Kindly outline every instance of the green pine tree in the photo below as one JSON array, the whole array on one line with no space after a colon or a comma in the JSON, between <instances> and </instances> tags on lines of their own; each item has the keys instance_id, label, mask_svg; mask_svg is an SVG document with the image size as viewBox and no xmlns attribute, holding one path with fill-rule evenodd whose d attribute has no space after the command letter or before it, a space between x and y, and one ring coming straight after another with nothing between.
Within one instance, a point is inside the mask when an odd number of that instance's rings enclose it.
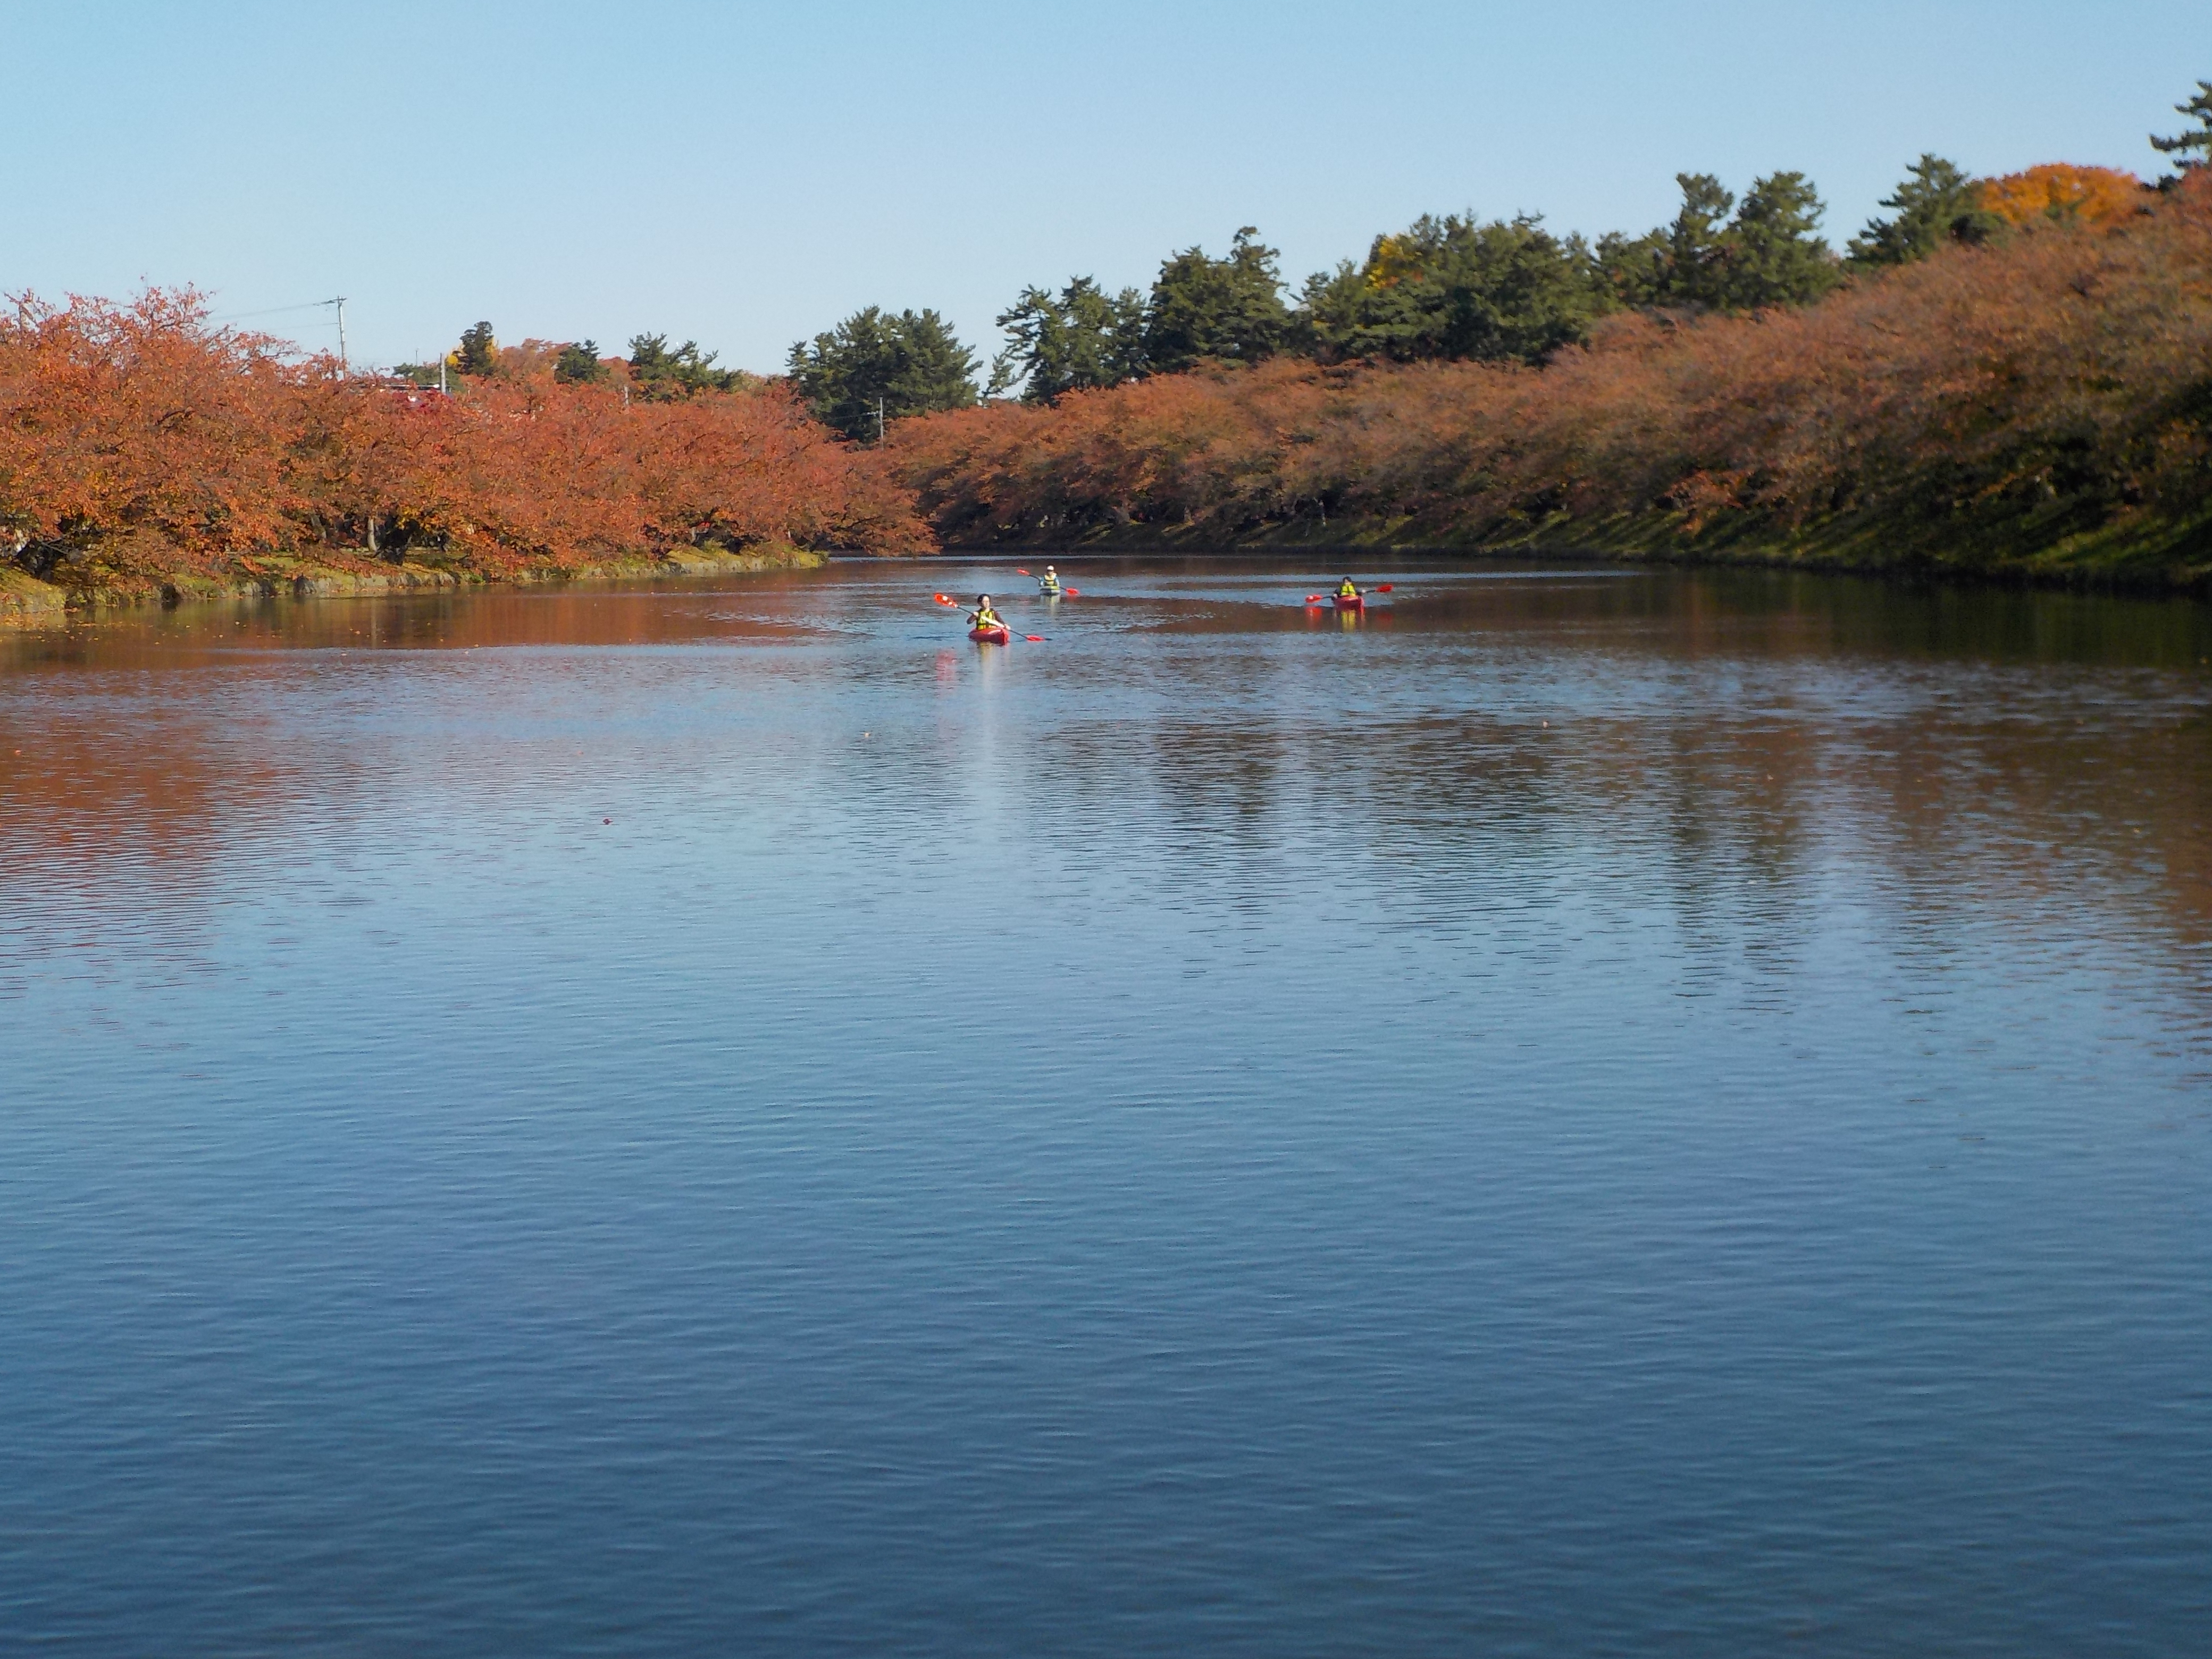
<instances>
[{"instance_id":1,"label":"green pine tree","mask_svg":"<svg viewBox=\"0 0 2212 1659\"><path fill-rule=\"evenodd\" d=\"M940 314L928 309L892 314L870 306L809 342L794 343L789 355L789 371L816 418L854 439L872 438L878 434L879 421L973 405L976 399L975 353L962 344Z\"/></svg>"},{"instance_id":2,"label":"green pine tree","mask_svg":"<svg viewBox=\"0 0 2212 1659\"><path fill-rule=\"evenodd\" d=\"M1799 173L1783 171L1757 179L1741 204L1711 174L1677 174L1684 201L1672 225L1632 240L1613 233L1599 243L1595 259L1603 284L1623 304L1656 308L1741 311L1816 300L1841 279L1838 262L1817 228L1825 209L1810 181Z\"/></svg>"},{"instance_id":3,"label":"green pine tree","mask_svg":"<svg viewBox=\"0 0 2212 1659\"><path fill-rule=\"evenodd\" d=\"M1244 362L1259 362L1279 350L1290 329L1291 317L1282 298L1276 251L1258 242L1256 227L1245 226L1237 232L1228 258L1212 260L1197 246L1176 253L1164 263L1146 306L1143 354L1152 372L1174 372L1208 359Z\"/></svg>"},{"instance_id":4,"label":"green pine tree","mask_svg":"<svg viewBox=\"0 0 2212 1659\"><path fill-rule=\"evenodd\" d=\"M988 395L995 396L1018 384L1025 401L1048 403L1067 391L1115 386L1146 373L1145 301L1133 287L1109 295L1089 276L1075 278L1056 295L1034 286L1024 290L1015 304L994 320L1009 336L1009 344L995 357Z\"/></svg>"},{"instance_id":5,"label":"green pine tree","mask_svg":"<svg viewBox=\"0 0 2212 1659\"><path fill-rule=\"evenodd\" d=\"M600 360L596 341L587 339L580 343L571 343L562 346L556 358L554 369L555 380L563 383L582 383L599 381L607 378L608 370Z\"/></svg>"},{"instance_id":6,"label":"green pine tree","mask_svg":"<svg viewBox=\"0 0 2212 1659\"><path fill-rule=\"evenodd\" d=\"M2181 173L2212 164L2212 81L2198 81L2197 94L2186 101L2174 106L2176 112L2195 119L2197 126L2168 138L2153 135L2149 142L2159 153L2175 158L2174 165Z\"/></svg>"},{"instance_id":7,"label":"green pine tree","mask_svg":"<svg viewBox=\"0 0 2212 1659\"><path fill-rule=\"evenodd\" d=\"M716 368L717 352L702 352L695 341L687 339L680 347L670 348L665 334L641 334L630 338L629 364L635 395L646 401L664 402L683 399L702 392L733 391L752 380L741 370Z\"/></svg>"},{"instance_id":8,"label":"green pine tree","mask_svg":"<svg viewBox=\"0 0 2212 1659\"><path fill-rule=\"evenodd\" d=\"M467 375L483 375L493 374L498 366L498 349L491 324L487 320L482 320L463 331L453 361L459 373Z\"/></svg>"},{"instance_id":9,"label":"green pine tree","mask_svg":"<svg viewBox=\"0 0 2212 1659\"><path fill-rule=\"evenodd\" d=\"M1826 210L1811 182L1800 173L1784 170L1754 181L1731 222L1724 240L1715 303L1726 309L1748 311L1773 306L1806 304L1831 290L1841 278L1837 259L1817 228Z\"/></svg>"},{"instance_id":10,"label":"green pine tree","mask_svg":"<svg viewBox=\"0 0 2212 1659\"><path fill-rule=\"evenodd\" d=\"M1487 222L1457 215L1425 216L1403 233L1376 238L1364 266L1342 265L1308 279L1298 313L1315 354L1326 361L1358 357L1474 359L1516 358L1539 362L1563 346L1585 338L1591 321L1611 306L1590 250L1578 236L1559 239L1543 230L1535 215Z\"/></svg>"},{"instance_id":11,"label":"green pine tree","mask_svg":"<svg viewBox=\"0 0 2212 1659\"><path fill-rule=\"evenodd\" d=\"M1847 246L1847 263L1868 268L1901 264L1922 258L1948 242L1979 243L1991 239L2005 228L2002 217L1981 207L1978 182L1948 160L1926 152L1909 168L1907 178L1880 204L1893 210L1891 217L1873 219Z\"/></svg>"}]
</instances>

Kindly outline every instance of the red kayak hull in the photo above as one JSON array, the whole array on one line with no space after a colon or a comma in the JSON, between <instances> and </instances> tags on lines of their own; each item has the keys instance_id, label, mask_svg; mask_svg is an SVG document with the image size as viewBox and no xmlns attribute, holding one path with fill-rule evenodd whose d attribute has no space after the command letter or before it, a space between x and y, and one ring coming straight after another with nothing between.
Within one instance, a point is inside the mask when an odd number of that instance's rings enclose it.
<instances>
[{"instance_id":1,"label":"red kayak hull","mask_svg":"<svg viewBox=\"0 0 2212 1659\"><path fill-rule=\"evenodd\" d=\"M1340 611L1360 611L1364 610L1364 597L1355 597L1352 598L1336 597L1334 600L1334 608Z\"/></svg>"},{"instance_id":2,"label":"red kayak hull","mask_svg":"<svg viewBox=\"0 0 2212 1659\"><path fill-rule=\"evenodd\" d=\"M1008 627L1001 626L994 628L974 628L969 630L969 637L976 642L1005 645L1010 643L1011 635Z\"/></svg>"}]
</instances>

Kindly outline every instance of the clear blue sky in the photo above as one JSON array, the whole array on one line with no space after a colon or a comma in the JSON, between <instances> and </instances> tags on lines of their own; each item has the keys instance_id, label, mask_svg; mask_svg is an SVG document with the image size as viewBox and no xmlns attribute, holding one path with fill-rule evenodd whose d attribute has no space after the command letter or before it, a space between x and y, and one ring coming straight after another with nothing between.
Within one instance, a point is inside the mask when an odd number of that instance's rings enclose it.
<instances>
[{"instance_id":1,"label":"clear blue sky","mask_svg":"<svg viewBox=\"0 0 2212 1659\"><path fill-rule=\"evenodd\" d=\"M1239 224L1257 223L1295 281L1426 210L1543 211L1558 229L1644 228L1671 216L1677 170L1712 170L1735 188L1778 167L1809 172L1831 204L1827 229L1840 242L1924 148L1986 173L2057 159L2154 171L2145 133L2179 125L2169 108L2212 71L2212 9L2127 0L1808 4L1600 0L1504 4L1364 0L1364 3L844 3L387 4L0 3L8 157L0 173L0 289L123 295L146 283L199 284L231 313L346 293L356 359L386 362L443 348L478 317L506 339L594 337L610 349L641 329L695 337L735 365L774 370L791 343L866 303L939 307L973 344L993 344L992 317L1024 285L1083 274L1142 285L1173 247L1223 249ZM256 319L319 346L331 337L309 312Z\"/></svg>"}]
</instances>

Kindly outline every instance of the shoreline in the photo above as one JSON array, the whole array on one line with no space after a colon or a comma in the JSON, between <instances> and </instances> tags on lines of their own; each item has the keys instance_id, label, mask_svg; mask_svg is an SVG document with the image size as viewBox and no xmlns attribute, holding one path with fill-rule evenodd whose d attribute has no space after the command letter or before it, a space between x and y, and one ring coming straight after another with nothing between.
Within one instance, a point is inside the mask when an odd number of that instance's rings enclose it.
<instances>
[{"instance_id":1,"label":"shoreline","mask_svg":"<svg viewBox=\"0 0 2212 1659\"><path fill-rule=\"evenodd\" d=\"M1784 570L1872 580L1899 586L1933 583L2212 601L2212 526L2197 526L2118 546L2094 532L2025 555L1986 555L1962 537L1952 556L1863 526L1779 536L1750 533L1707 541L1643 520L1593 527L1581 521L1538 528L1506 538L1421 535L1410 520L1354 529L1282 521L1225 536L1206 526L1108 526L950 544L913 562L970 557L1016 558L1057 550L1061 556L1388 555L1465 560L1559 559L1596 567ZM840 554L787 545L733 553L709 548L604 561L576 567L530 566L503 573L408 561L364 571L283 556L262 556L248 573L227 578L183 574L149 580L143 588L68 588L0 563L0 631L58 626L103 616L204 603L364 597L477 588L659 580L821 568ZM842 557L884 558L844 550Z\"/></svg>"},{"instance_id":2,"label":"shoreline","mask_svg":"<svg viewBox=\"0 0 2212 1659\"><path fill-rule=\"evenodd\" d=\"M610 560L576 567L526 566L507 573L407 561L364 571L276 554L255 558L246 573L230 577L179 574L149 579L143 587L71 587L40 580L10 566L0 565L0 629L52 626L108 613L243 599L346 598L505 586L540 586L595 580L648 580L820 568L829 562L829 553L786 544L730 552L714 549L686 549L678 553Z\"/></svg>"},{"instance_id":3,"label":"shoreline","mask_svg":"<svg viewBox=\"0 0 2212 1659\"><path fill-rule=\"evenodd\" d=\"M1609 521L1562 520L1503 535L1463 537L1422 532L1415 519L1323 526L1313 521L1278 521L1227 534L1206 526L1097 526L1054 532L1036 530L984 541L948 544L940 556L1026 556L1054 550L1074 554L1341 553L1479 558L1565 558L1601 565L1784 569L1905 583L1937 581L2212 600L2212 524L2122 525L2033 540L2023 551L1996 547L1990 534L1842 522L1790 532L1743 529L1729 535L1692 535L1680 523L1638 515Z\"/></svg>"}]
</instances>

